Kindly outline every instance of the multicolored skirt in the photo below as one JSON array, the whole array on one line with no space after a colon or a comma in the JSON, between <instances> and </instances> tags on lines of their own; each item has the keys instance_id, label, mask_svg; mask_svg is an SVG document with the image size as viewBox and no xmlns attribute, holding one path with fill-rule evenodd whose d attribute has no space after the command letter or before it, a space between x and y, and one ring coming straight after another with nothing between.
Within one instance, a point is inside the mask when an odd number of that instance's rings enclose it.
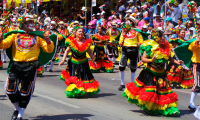
<instances>
[{"instance_id":1,"label":"multicolored skirt","mask_svg":"<svg viewBox=\"0 0 200 120\"><path fill-rule=\"evenodd\" d=\"M84 62L85 63L76 64L72 62L70 61L72 60L68 60L68 64L65 70L64 69L61 73L60 79L63 80L65 80L65 84L68 86L65 93L66 93L66 96L71 98L74 97L80 97L86 94L91 95L98 94L100 91L99 87L99 82L95 80L95 79L92 74L89 67L88 61Z\"/></svg>"},{"instance_id":2,"label":"multicolored skirt","mask_svg":"<svg viewBox=\"0 0 200 120\"><path fill-rule=\"evenodd\" d=\"M126 87L125 91L123 93L123 97L126 97L128 102L131 103L133 103L140 107L145 111L151 114L155 115L159 115L159 114L167 116L167 115L178 114L180 113L177 107L178 105L178 95L172 91L172 89L170 86L169 80L167 78L165 74L163 75L156 75L149 71L145 69L140 73L140 74L138 78L133 82L127 84Z\"/></svg>"}]
</instances>

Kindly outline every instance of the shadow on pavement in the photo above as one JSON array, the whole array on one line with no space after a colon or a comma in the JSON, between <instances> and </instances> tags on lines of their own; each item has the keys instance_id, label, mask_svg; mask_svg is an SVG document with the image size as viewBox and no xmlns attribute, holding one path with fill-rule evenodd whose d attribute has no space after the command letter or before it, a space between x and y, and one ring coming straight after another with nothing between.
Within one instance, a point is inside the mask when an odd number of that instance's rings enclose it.
<instances>
[{"instance_id":1,"label":"shadow on pavement","mask_svg":"<svg viewBox=\"0 0 200 120\"><path fill-rule=\"evenodd\" d=\"M59 76L61 75L43 75L40 77L54 77Z\"/></svg>"},{"instance_id":2,"label":"shadow on pavement","mask_svg":"<svg viewBox=\"0 0 200 120\"><path fill-rule=\"evenodd\" d=\"M98 98L102 97L113 96L117 94L109 93L101 93L91 96L85 95L82 97L78 99L83 99L94 98Z\"/></svg>"},{"instance_id":3,"label":"shadow on pavement","mask_svg":"<svg viewBox=\"0 0 200 120\"><path fill-rule=\"evenodd\" d=\"M7 100L7 96L5 95L0 95L0 100Z\"/></svg>"},{"instance_id":4,"label":"shadow on pavement","mask_svg":"<svg viewBox=\"0 0 200 120\"><path fill-rule=\"evenodd\" d=\"M90 119L86 117L90 117L94 115L90 114L63 114L61 115L55 115L51 116L43 115L44 116L31 117L31 119L36 120L88 120Z\"/></svg>"}]
</instances>

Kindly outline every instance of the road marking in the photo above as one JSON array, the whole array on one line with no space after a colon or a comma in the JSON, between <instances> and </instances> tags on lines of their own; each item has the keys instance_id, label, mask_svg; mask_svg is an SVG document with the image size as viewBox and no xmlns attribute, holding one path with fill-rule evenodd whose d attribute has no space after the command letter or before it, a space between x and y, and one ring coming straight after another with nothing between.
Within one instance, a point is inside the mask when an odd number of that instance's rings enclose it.
<instances>
[{"instance_id":1,"label":"road marking","mask_svg":"<svg viewBox=\"0 0 200 120\"><path fill-rule=\"evenodd\" d=\"M69 103L63 102L65 101L58 100L56 99L42 94L34 93L34 95L38 95L37 96L45 98L53 101L61 104L66 105L73 108L82 108L80 107Z\"/></svg>"}]
</instances>

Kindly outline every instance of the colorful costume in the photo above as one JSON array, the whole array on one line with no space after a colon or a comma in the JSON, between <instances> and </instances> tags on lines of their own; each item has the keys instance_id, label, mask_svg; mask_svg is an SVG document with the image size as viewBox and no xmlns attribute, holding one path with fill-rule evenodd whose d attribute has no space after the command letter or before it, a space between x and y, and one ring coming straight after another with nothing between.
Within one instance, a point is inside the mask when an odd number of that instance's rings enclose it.
<instances>
[{"instance_id":1,"label":"colorful costume","mask_svg":"<svg viewBox=\"0 0 200 120\"><path fill-rule=\"evenodd\" d=\"M108 59L112 61L114 63L116 59L117 59L119 55L118 54L118 46L119 44L117 40L115 39L120 35L120 31L117 29L115 29L111 28L107 30L106 35L110 37L110 42L109 40L110 44L107 45L107 51Z\"/></svg>"},{"instance_id":2,"label":"colorful costume","mask_svg":"<svg viewBox=\"0 0 200 120\"><path fill-rule=\"evenodd\" d=\"M53 41L46 42L43 38L43 36L44 32L39 31L35 31L27 33L24 32L26 31L12 31L4 34L4 40L0 42L0 49L6 49L7 54L10 59L10 67L8 79L7 79L5 87L6 89L6 93L10 100L14 105L18 106L20 110L24 110L27 106L30 100L34 90L37 72L36 72L39 67L44 64L48 62L53 56L55 52L54 45L55 47L56 39L56 35L51 35ZM16 113L17 111L13 112Z\"/></svg>"},{"instance_id":3,"label":"colorful costume","mask_svg":"<svg viewBox=\"0 0 200 120\"><path fill-rule=\"evenodd\" d=\"M77 42L73 37L68 37L66 40L66 46L70 47L71 49L72 54L69 60L65 71L64 69L61 74L61 79L65 80L66 85L68 86L65 93L67 97L78 97L82 96L87 93L87 94L91 95L96 94L100 91L99 86L99 82L95 80L90 70L87 57L86 58L86 53L88 49L89 49L93 42L91 39L86 40L85 44L79 45Z\"/></svg>"},{"instance_id":4,"label":"colorful costume","mask_svg":"<svg viewBox=\"0 0 200 120\"><path fill-rule=\"evenodd\" d=\"M170 45L166 40L164 44L163 42L164 49L160 48L158 43L153 40L146 40L140 47L140 53L143 54L145 50L147 52L146 53L149 59L150 59L155 55L157 54L158 59L153 62L149 63L147 63L147 65L144 70L143 69L137 79L133 82L126 84L126 88L123 94L124 97L127 97L127 101L131 103L134 103L140 107L147 112L156 115L160 114L165 115L178 114L179 112L178 107L177 109L178 103L177 104L178 99L178 95L172 91L172 89L170 86L169 80L167 79L164 67L165 67L165 63L167 63L170 55L171 47L170 49Z\"/></svg>"},{"instance_id":5,"label":"colorful costume","mask_svg":"<svg viewBox=\"0 0 200 120\"><path fill-rule=\"evenodd\" d=\"M110 73L114 71L114 64L109 60L108 59L105 53L104 49L104 45L106 41L107 40L111 39L107 36L105 35L103 36L98 34L94 34L96 35L93 35L92 40L98 41L102 41L102 43L96 43L94 51L95 55L95 58L94 56L96 63L96 65L94 65L92 61L89 61L90 69L93 72L100 72L100 70L102 70L106 72Z\"/></svg>"},{"instance_id":6,"label":"colorful costume","mask_svg":"<svg viewBox=\"0 0 200 120\"><path fill-rule=\"evenodd\" d=\"M166 71L168 79L169 79L170 83L174 84L172 85L174 86L178 84L181 84L179 85L183 88L187 88L185 89L192 87L194 84L194 79L192 73L192 69L186 70L188 69L183 69L185 68L180 65L175 64L173 63L169 63L169 64ZM175 38L173 39L170 38L169 42L172 43L174 42L178 44L178 45L182 45L180 44L184 43L184 40ZM179 60L178 59L175 55L174 49L172 49L171 58L172 56L175 60Z\"/></svg>"}]
</instances>

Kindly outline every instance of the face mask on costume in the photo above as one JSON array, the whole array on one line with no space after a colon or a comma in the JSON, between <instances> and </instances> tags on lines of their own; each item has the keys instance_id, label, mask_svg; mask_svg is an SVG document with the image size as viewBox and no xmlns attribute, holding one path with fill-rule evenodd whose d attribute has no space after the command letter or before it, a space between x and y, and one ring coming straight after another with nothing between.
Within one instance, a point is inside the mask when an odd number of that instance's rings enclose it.
<instances>
[{"instance_id":1,"label":"face mask on costume","mask_svg":"<svg viewBox=\"0 0 200 120\"><path fill-rule=\"evenodd\" d=\"M50 26L50 29L54 29L56 27L54 26Z\"/></svg>"},{"instance_id":2,"label":"face mask on costume","mask_svg":"<svg viewBox=\"0 0 200 120\"><path fill-rule=\"evenodd\" d=\"M18 26L18 23L13 23L14 26Z\"/></svg>"},{"instance_id":3,"label":"face mask on costume","mask_svg":"<svg viewBox=\"0 0 200 120\"><path fill-rule=\"evenodd\" d=\"M36 29L35 28L33 23L32 23L24 25L29 29L32 30Z\"/></svg>"},{"instance_id":4,"label":"face mask on costume","mask_svg":"<svg viewBox=\"0 0 200 120\"><path fill-rule=\"evenodd\" d=\"M63 25L59 25L60 28L63 28L65 26Z\"/></svg>"}]
</instances>

